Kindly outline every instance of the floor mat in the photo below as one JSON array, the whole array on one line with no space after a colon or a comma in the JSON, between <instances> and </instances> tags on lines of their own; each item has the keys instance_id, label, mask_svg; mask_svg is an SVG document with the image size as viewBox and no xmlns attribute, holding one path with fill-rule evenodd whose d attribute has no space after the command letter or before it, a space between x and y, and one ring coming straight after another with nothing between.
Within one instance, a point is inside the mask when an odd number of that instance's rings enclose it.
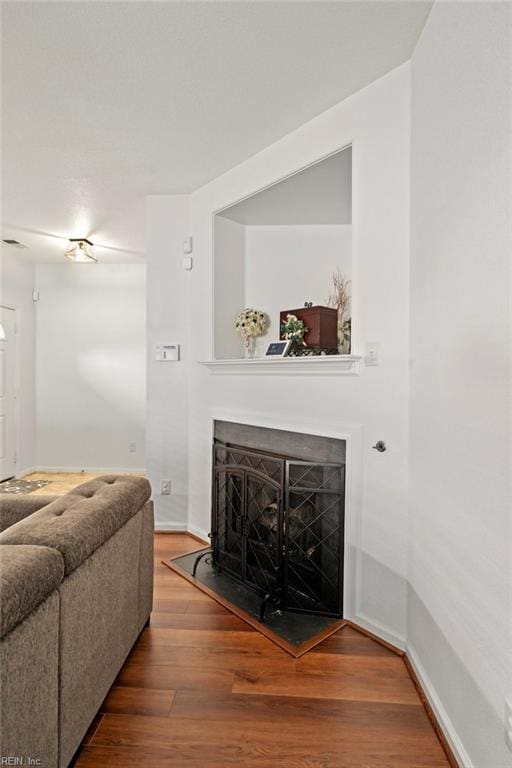
<instances>
[{"instance_id":1,"label":"floor mat","mask_svg":"<svg viewBox=\"0 0 512 768\"><path fill-rule=\"evenodd\" d=\"M51 481L41 480L34 480L30 481L21 479L10 479L0 483L0 494L27 494L49 485Z\"/></svg>"}]
</instances>

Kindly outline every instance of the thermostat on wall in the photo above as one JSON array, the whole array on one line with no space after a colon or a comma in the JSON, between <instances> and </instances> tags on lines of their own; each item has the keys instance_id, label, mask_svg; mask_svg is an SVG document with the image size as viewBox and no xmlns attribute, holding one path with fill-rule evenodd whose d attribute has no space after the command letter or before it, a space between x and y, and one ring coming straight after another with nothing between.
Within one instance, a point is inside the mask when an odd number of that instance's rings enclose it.
<instances>
[{"instance_id":1,"label":"thermostat on wall","mask_svg":"<svg viewBox=\"0 0 512 768\"><path fill-rule=\"evenodd\" d=\"M156 361L178 361L180 358L180 344L167 344L165 345L156 345Z\"/></svg>"}]
</instances>

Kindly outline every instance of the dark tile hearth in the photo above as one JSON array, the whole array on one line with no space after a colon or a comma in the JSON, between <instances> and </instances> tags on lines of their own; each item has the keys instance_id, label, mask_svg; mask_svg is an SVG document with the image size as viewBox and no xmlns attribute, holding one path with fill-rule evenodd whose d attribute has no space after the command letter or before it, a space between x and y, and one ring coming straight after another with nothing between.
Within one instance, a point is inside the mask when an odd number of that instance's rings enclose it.
<instances>
[{"instance_id":1,"label":"dark tile hearth","mask_svg":"<svg viewBox=\"0 0 512 768\"><path fill-rule=\"evenodd\" d=\"M229 609L239 609L235 612L244 619L244 613L252 626L268 636L268 631L276 636L276 642L283 641L283 648L288 644L293 655L299 655L315 645L314 638L318 637L318 641L337 629L342 623L339 618L277 610L271 607L267 610L265 623L261 625L258 620L261 602L260 595L235 579L214 569L211 563L211 558L205 556L199 563L194 581L199 588L204 587L209 593L213 592L219 597L222 604ZM200 553L208 551L208 548L176 557L164 562L173 569L190 580L195 560Z\"/></svg>"},{"instance_id":2,"label":"dark tile hearth","mask_svg":"<svg viewBox=\"0 0 512 768\"><path fill-rule=\"evenodd\" d=\"M31 493L50 484L50 481L44 480L36 480L10 479L0 483L0 494L26 494Z\"/></svg>"}]
</instances>

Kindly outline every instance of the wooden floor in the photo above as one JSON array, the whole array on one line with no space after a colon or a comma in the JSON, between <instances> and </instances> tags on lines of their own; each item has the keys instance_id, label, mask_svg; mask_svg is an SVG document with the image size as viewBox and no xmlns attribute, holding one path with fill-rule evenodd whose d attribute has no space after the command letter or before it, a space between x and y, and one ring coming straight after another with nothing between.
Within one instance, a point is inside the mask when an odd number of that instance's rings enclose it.
<instances>
[{"instance_id":1,"label":"wooden floor","mask_svg":"<svg viewBox=\"0 0 512 768\"><path fill-rule=\"evenodd\" d=\"M160 562L162 558L197 549L197 542L187 535L156 534L155 601L151 624L141 635L85 739L76 761L77 768L228 768L233 765L254 768L444 768L449 765L405 667L403 659L348 626L297 661Z\"/></svg>"},{"instance_id":2,"label":"wooden floor","mask_svg":"<svg viewBox=\"0 0 512 768\"><path fill-rule=\"evenodd\" d=\"M48 481L48 485L31 492L31 495L61 495L73 489L77 486L87 481L106 474L105 472L34 472L23 476L23 480L44 480ZM139 474L137 473L127 473L117 472L114 474Z\"/></svg>"}]
</instances>

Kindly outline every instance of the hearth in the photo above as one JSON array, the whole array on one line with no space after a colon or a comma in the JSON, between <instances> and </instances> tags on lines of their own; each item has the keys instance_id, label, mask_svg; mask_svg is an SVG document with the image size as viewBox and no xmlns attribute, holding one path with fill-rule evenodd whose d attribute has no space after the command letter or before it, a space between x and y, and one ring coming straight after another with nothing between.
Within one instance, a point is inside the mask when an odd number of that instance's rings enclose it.
<instances>
[{"instance_id":1,"label":"hearth","mask_svg":"<svg viewBox=\"0 0 512 768\"><path fill-rule=\"evenodd\" d=\"M268 435L256 442L258 447L242 445L215 438L213 448L212 505L212 565L215 570L230 577L261 596L260 620L264 621L268 605L281 610L335 617L343 616L343 571L345 472L344 461L326 461L325 456L333 453L331 446L318 451L324 455L306 458L311 452L302 438L299 457L260 447L269 444ZM282 448L284 433L280 432L276 444Z\"/></svg>"}]
</instances>

